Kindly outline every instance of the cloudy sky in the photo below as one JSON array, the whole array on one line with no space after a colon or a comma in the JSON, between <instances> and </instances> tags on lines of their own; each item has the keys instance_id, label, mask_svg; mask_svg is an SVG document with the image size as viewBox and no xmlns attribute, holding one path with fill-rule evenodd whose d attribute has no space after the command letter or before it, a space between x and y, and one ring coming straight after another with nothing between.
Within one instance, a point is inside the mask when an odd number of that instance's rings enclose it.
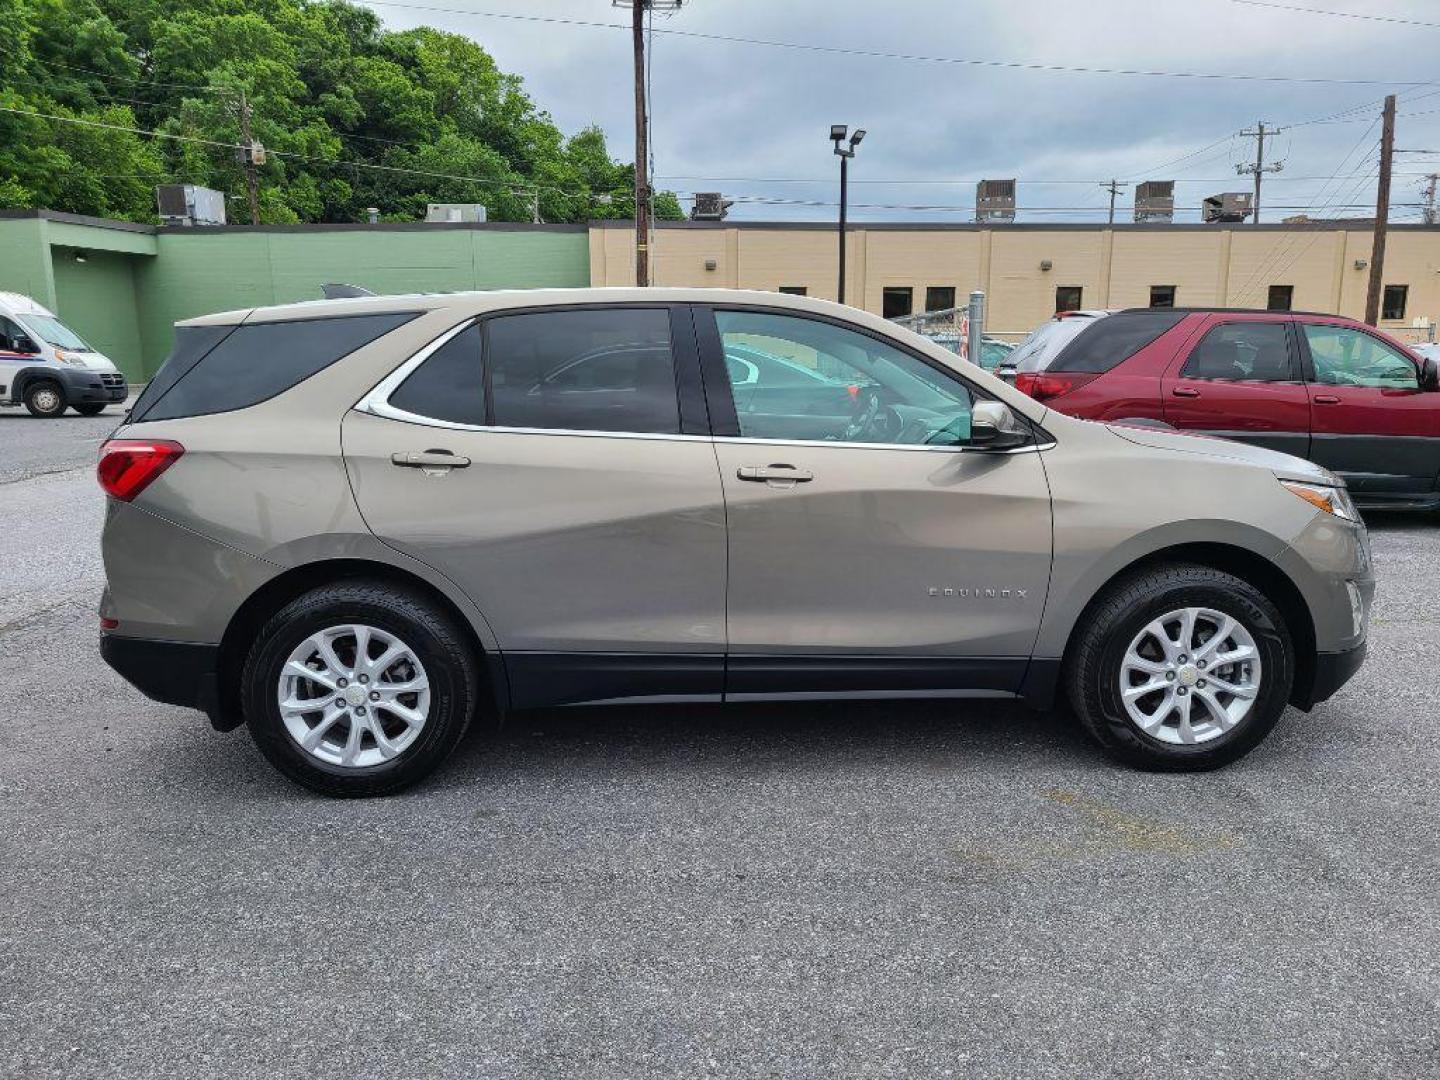
<instances>
[{"instance_id":1,"label":"cloudy sky","mask_svg":"<svg viewBox=\"0 0 1440 1080\"><path fill-rule=\"evenodd\" d=\"M1381 97L1399 93L1398 148L1440 151L1440 80L1440 16L1435 0L1276 0L1292 6L1372 16L1349 18L1231 0L687 0L679 14L654 18L652 95L656 185L682 193L719 190L738 201L732 219L833 218L838 168L827 138L832 122L869 131L851 171L853 220L970 220L976 179L1017 177L1022 220L1103 220L1108 199L1100 180L1175 179L1177 207L1195 208L1208 193L1249 188L1234 164L1254 157L1255 143L1236 134L1261 120L1285 128L1272 145L1285 170L1265 181L1265 221L1300 212L1329 216L1360 215L1373 205ZM372 7L394 29L429 23L477 39L568 132L598 122L618 158L634 152L629 30L500 17L506 15L628 26L629 12L598 0L377 0ZM1338 81L1330 82L1231 80L1026 70L950 62L957 59ZM1440 167L1440 155L1401 154L1396 163L1396 220L1417 220L1423 172ZM902 59L726 41L691 34L907 55ZM1120 195L1117 219L1129 214L1129 192Z\"/></svg>"}]
</instances>

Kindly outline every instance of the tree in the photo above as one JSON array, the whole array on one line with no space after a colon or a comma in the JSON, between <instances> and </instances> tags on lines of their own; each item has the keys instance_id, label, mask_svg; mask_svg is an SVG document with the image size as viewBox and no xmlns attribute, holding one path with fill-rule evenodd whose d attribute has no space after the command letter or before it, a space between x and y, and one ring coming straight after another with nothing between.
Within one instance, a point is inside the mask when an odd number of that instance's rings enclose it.
<instances>
[{"instance_id":1,"label":"tree","mask_svg":"<svg viewBox=\"0 0 1440 1080\"><path fill-rule=\"evenodd\" d=\"M500 70L485 49L469 38L426 27L387 32L373 12L342 0L9 0L0 7L0 40L7 42L0 83L0 133L0 207L40 207L135 220L154 220L153 186L163 182L197 183L220 189L243 207L244 176L237 155L242 94L251 109L252 135L268 149L267 162L258 169L261 217L266 222L362 221L371 205L389 219L414 220L429 202L483 202L494 220L529 220L536 193L543 220L564 222L633 217L633 166L611 159L600 129L588 127L568 138L527 95L520 77ZM673 193L656 195L656 217L682 217Z\"/></svg>"}]
</instances>

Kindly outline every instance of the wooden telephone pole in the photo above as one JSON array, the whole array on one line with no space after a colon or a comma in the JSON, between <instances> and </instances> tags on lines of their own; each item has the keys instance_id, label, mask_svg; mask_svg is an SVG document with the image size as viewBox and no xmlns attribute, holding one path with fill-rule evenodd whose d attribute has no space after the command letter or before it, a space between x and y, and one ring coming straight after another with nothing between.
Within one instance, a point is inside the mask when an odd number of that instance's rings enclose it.
<instances>
[{"instance_id":1,"label":"wooden telephone pole","mask_svg":"<svg viewBox=\"0 0 1440 1080\"><path fill-rule=\"evenodd\" d=\"M1365 317L1365 322L1373 326L1378 324L1380 312L1390 199L1396 106L1396 95L1387 95L1384 102L1380 165L1377 189L1377 204Z\"/></svg>"},{"instance_id":2,"label":"wooden telephone pole","mask_svg":"<svg viewBox=\"0 0 1440 1080\"><path fill-rule=\"evenodd\" d=\"M256 171L255 146L251 129L251 112L245 93L241 90L239 100L239 115L243 147L242 158L246 181L247 197L252 225L260 225L260 220L258 205L258 184Z\"/></svg>"},{"instance_id":3,"label":"wooden telephone pole","mask_svg":"<svg viewBox=\"0 0 1440 1080\"><path fill-rule=\"evenodd\" d=\"M632 0L632 27L634 66L635 124L635 211L636 285L642 287L649 286L649 220L650 198L648 178L648 127L645 67L645 16L650 0Z\"/></svg>"}]
</instances>

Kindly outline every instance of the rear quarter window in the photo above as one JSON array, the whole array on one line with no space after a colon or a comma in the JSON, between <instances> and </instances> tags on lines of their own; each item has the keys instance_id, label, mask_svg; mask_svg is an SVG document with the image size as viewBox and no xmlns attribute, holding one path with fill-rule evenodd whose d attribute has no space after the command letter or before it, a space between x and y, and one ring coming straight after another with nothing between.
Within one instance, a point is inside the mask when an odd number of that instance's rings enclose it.
<instances>
[{"instance_id":1,"label":"rear quarter window","mask_svg":"<svg viewBox=\"0 0 1440 1080\"><path fill-rule=\"evenodd\" d=\"M168 381L152 399L153 403L142 410L151 388L138 400L134 414L137 420L163 420L233 411L255 405L288 390L347 355L418 316L418 312L334 317L195 329L228 331L219 341L171 378L166 374L176 359L174 355L154 381Z\"/></svg>"},{"instance_id":2,"label":"rear quarter window","mask_svg":"<svg viewBox=\"0 0 1440 1080\"><path fill-rule=\"evenodd\" d=\"M1185 312L1154 312L1123 313L1096 320L1058 352L1045 370L1058 372L1099 373L1107 372L1132 356L1178 324L1187 316Z\"/></svg>"}]
</instances>

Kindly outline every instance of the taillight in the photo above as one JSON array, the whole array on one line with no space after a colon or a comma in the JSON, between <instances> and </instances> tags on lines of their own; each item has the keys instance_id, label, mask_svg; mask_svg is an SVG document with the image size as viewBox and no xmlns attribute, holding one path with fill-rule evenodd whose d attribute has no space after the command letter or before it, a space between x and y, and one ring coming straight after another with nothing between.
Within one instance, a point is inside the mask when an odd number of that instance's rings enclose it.
<instances>
[{"instance_id":1,"label":"taillight","mask_svg":"<svg viewBox=\"0 0 1440 1080\"><path fill-rule=\"evenodd\" d=\"M1058 373L1040 372L1022 372L1017 374L1015 381L1016 388L1038 400L1042 401L1062 396L1082 386L1096 378L1096 373L1062 372Z\"/></svg>"},{"instance_id":2,"label":"taillight","mask_svg":"<svg viewBox=\"0 0 1440 1080\"><path fill-rule=\"evenodd\" d=\"M125 502L130 502L184 453L183 445L169 440L148 440L114 439L102 444L97 470L97 478L102 489L112 497Z\"/></svg>"}]
</instances>

